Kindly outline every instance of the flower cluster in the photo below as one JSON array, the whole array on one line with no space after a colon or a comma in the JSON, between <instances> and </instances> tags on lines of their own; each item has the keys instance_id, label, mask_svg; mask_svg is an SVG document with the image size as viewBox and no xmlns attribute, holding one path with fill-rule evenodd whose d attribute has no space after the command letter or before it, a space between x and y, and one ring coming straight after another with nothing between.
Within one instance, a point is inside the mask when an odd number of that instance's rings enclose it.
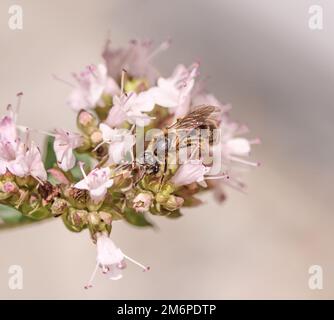
<instances>
[{"instance_id":1,"label":"flower cluster","mask_svg":"<svg viewBox=\"0 0 334 320\"><path fill-rule=\"evenodd\" d=\"M180 209L201 204L197 194L211 189L219 202L225 199L225 185L244 191L244 185L240 180L238 169L247 166L257 166L258 163L247 160L253 144L259 144L259 139L248 139L242 136L248 131L246 127L230 120L230 106L219 102L215 96L207 92L199 73L199 63L194 63L189 66L178 65L170 76L162 77L152 63L153 57L169 47L169 40L154 48L151 41L131 41L126 47L114 48L108 40L103 53L104 63L88 66L81 72L73 74L73 81L63 81L71 85L72 90L67 101L68 106L76 112L78 132L70 132L64 129L58 129L48 133L48 146L46 154L46 161L42 161L40 150L31 138L31 130L17 124L16 119L17 108L8 107L8 114L0 120L0 203L16 208L26 217L37 220L53 216L62 218L66 227L76 233L88 228L92 239L97 246L97 264L91 279L86 287L90 287L96 272L99 268L112 280L121 278L126 259L140 266L144 271L149 269L123 253L109 238L113 222L121 219L138 226L148 226L153 224L147 218L148 213L173 218L181 216Z\"/></svg>"}]
</instances>

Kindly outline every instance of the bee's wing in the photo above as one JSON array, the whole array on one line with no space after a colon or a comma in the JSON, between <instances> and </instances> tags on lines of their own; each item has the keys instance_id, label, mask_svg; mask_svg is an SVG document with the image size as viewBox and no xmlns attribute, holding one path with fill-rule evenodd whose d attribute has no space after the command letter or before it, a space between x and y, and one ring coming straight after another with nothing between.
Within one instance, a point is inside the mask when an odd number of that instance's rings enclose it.
<instances>
[{"instance_id":1,"label":"bee's wing","mask_svg":"<svg viewBox=\"0 0 334 320\"><path fill-rule=\"evenodd\" d=\"M204 105L205 106L200 106L190 113L183 118L177 120L175 123L168 127L168 129L195 129L203 125L208 124L208 122L212 123L213 119L209 117L219 110L218 109L217 107Z\"/></svg>"}]
</instances>

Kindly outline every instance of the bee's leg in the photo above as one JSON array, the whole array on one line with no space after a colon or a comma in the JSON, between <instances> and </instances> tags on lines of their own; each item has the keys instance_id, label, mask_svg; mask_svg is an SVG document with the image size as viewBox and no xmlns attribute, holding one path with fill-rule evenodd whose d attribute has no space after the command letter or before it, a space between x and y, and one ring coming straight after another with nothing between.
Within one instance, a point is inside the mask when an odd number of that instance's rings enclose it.
<instances>
[{"instance_id":1,"label":"bee's leg","mask_svg":"<svg viewBox=\"0 0 334 320\"><path fill-rule=\"evenodd\" d=\"M159 186L159 192L161 189L163 184L168 168L168 151L165 152L164 166L163 173L160 179Z\"/></svg>"}]
</instances>

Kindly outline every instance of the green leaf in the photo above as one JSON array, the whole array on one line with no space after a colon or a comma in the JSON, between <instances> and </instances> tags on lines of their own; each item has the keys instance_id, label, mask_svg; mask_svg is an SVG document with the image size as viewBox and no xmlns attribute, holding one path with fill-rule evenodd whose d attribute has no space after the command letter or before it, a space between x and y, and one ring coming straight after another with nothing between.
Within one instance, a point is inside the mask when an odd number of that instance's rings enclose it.
<instances>
[{"instance_id":1,"label":"green leaf","mask_svg":"<svg viewBox=\"0 0 334 320\"><path fill-rule=\"evenodd\" d=\"M0 226L0 230L8 229L25 225L32 223L37 221L22 215L22 213L15 209L4 205L0 205L0 217L1 221Z\"/></svg>"},{"instance_id":2,"label":"green leaf","mask_svg":"<svg viewBox=\"0 0 334 320\"><path fill-rule=\"evenodd\" d=\"M125 220L129 223L136 226L141 227L146 227L148 226L153 227L153 224L146 219L144 215L145 214L134 212L136 211L130 208L126 208L125 211Z\"/></svg>"},{"instance_id":3,"label":"green leaf","mask_svg":"<svg viewBox=\"0 0 334 320\"><path fill-rule=\"evenodd\" d=\"M87 171L90 171L91 163L91 158L89 154L87 153L82 153L74 152L75 156L77 160L85 163L85 167ZM77 165L70 171L75 181L78 181L82 179L83 178L82 173L78 165Z\"/></svg>"},{"instance_id":4,"label":"green leaf","mask_svg":"<svg viewBox=\"0 0 334 320\"><path fill-rule=\"evenodd\" d=\"M49 137L46 138L45 147L46 152L45 154L44 163L46 170L52 168L57 161L53 146L54 141L54 137L49 136Z\"/></svg>"},{"instance_id":5,"label":"green leaf","mask_svg":"<svg viewBox=\"0 0 334 320\"><path fill-rule=\"evenodd\" d=\"M0 217L3 221L5 223L15 223L19 222L22 217L22 213L15 209L14 208L3 205L0 205Z\"/></svg>"}]
</instances>

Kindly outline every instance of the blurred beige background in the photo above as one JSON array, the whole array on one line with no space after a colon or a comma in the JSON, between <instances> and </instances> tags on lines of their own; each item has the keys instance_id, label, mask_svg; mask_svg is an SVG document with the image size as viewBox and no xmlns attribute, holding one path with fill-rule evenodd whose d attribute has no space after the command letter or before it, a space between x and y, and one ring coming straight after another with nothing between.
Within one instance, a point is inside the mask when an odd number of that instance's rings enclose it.
<instances>
[{"instance_id":1,"label":"blurred beige background","mask_svg":"<svg viewBox=\"0 0 334 320\"><path fill-rule=\"evenodd\" d=\"M253 135L262 137L263 145L254 149L253 158L262 162L263 166L247 175L249 194L245 195L228 189L228 201L220 207L208 196L204 206L184 212L184 217L177 221L155 219L160 231L136 229L124 223L114 224L113 239L126 253L151 266L151 272L145 274L130 264L121 281L111 282L98 275L94 288L86 292L83 288L95 264L95 247L90 243L88 233L72 234L65 229L59 219L35 226L0 233L0 298L11 299L34 298L100 298L104 299L191 298L334 298L333 230L334 226L333 198L334 118L333 96L334 88L334 2L322 0L243 0L178 1L136 0L90 0L82 1L2 0L0 6L0 34L1 40L0 63L0 97L1 113L9 102L14 102L17 91L25 92L19 123L45 130L55 127L74 128L75 115L64 104L69 88L51 78L52 73L69 78L70 71L78 71L87 64L101 61L100 53L108 33L116 44L124 44L129 39L140 37L153 38L157 43L170 36L173 40L172 48L157 58L156 63L166 75L180 62L187 64L198 58L202 63L202 74L210 76L209 87L221 100L232 103L234 117L249 124ZM313 4L322 5L324 10L324 30L312 32L308 27L308 7ZM22 4L24 13L23 31L11 31L8 27L8 7L13 4ZM8 266L18 264L24 268L24 289L19 291L8 290ZM320 291L308 289L308 268L315 264L323 266L324 288Z\"/></svg>"}]
</instances>

